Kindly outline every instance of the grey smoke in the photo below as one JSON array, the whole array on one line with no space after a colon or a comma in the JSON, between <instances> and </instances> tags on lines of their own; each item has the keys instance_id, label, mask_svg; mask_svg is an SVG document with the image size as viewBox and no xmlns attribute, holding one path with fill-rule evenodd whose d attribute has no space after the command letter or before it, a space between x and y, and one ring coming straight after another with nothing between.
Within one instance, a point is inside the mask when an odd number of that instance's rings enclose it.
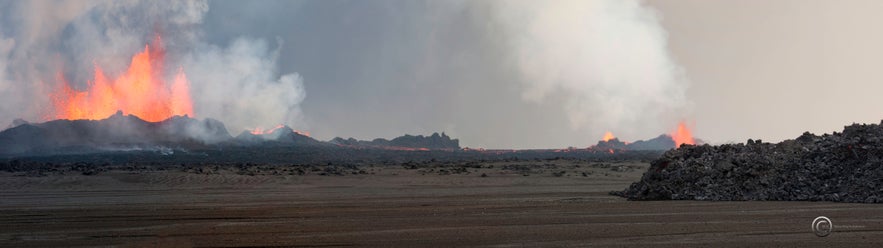
<instances>
[{"instance_id":1,"label":"grey smoke","mask_svg":"<svg viewBox=\"0 0 883 248\"><path fill-rule=\"evenodd\" d=\"M3 99L0 109L0 123L8 123L17 117L32 121L43 121L50 102L47 86L55 85L57 72L61 73L75 89L84 89L93 76L96 65L112 76L128 68L132 55L141 51L159 35L166 50L164 72L169 80L182 67L189 78L196 117L218 119L225 123L233 134L246 128L267 127L282 124L298 127L302 126L300 105L305 95L302 79L295 73L280 74L276 61L281 41L271 48L265 40L243 36L227 46L217 45L206 39L202 27L204 17L209 8L207 1L60 1L9 1L0 3L0 85L0 95Z\"/></svg>"}]
</instances>

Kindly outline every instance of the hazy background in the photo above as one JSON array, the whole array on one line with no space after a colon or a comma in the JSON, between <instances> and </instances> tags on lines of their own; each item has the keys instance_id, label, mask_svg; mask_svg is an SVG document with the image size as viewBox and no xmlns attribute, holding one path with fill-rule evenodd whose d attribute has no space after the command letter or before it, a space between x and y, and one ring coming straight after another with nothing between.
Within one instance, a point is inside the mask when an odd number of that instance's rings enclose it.
<instances>
[{"instance_id":1,"label":"hazy background","mask_svg":"<svg viewBox=\"0 0 883 248\"><path fill-rule=\"evenodd\" d=\"M123 2L0 2L0 75L0 121L7 123L17 116L34 117L33 102L34 80L51 76L58 59L67 63L64 74L79 81L90 78L92 62L111 69L130 58L159 25L170 44L170 63L183 65L192 85L197 116L223 120L234 135L244 128L285 123L325 141L337 136L365 139L442 131L461 140L461 146L496 148L542 148L592 145L608 130L625 140L647 139L672 131L681 119L694 128L694 135L712 143L743 142L750 137L773 141L795 137L804 131L831 132L853 122L878 123L883 117L883 42L883 30L875 25L883 22L883 1L718 1L698 0L654 1L426 1L358 0L360 1L218 1L177 4Z\"/></svg>"},{"instance_id":2,"label":"hazy background","mask_svg":"<svg viewBox=\"0 0 883 248\"><path fill-rule=\"evenodd\" d=\"M665 32L657 19L659 13L638 1L273 1L255 4L221 1L211 3L205 22L205 35L219 42L245 33L266 39L280 38L285 41L279 62L281 68L292 68L302 76L307 94L302 106L307 130L322 140L338 136L366 139L442 131L459 138L464 146L496 148L541 148L592 145L609 129L627 139L651 138L674 129L679 120L691 120L689 102L685 97L688 81L668 52Z\"/></svg>"},{"instance_id":3,"label":"hazy background","mask_svg":"<svg viewBox=\"0 0 883 248\"><path fill-rule=\"evenodd\" d=\"M482 29L491 21L480 18L481 9L449 13L409 1L328 1L293 3L285 2L275 4L240 6L233 2L213 2L208 14L209 24L219 24L207 32L221 36L247 32L268 37L281 36L287 41L280 64L294 68L304 76L308 95L303 105L310 128L316 136L392 137L402 132L446 131L460 137L464 145L498 147L584 146L593 143L607 129L625 137L616 127L571 128L566 112L554 98L540 104L523 100L521 85L506 83L512 79L503 68L493 68L501 41L493 41L495 30ZM853 122L879 123L883 116L883 33L878 24L883 22L883 1L734 1L676 0L672 1L642 1L643 5L657 11L661 25L667 33L667 48L673 59L684 71L690 87L685 91L691 107L684 115L695 128L694 135L714 143L760 138L771 141L795 137L806 131L821 133L836 131ZM657 123L651 132L665 132L675 123ZM627 135L626 140L650 138L647 133ZM444 24L425 25L433 20Z\"/></svg>"},{"instance_id":4,"label":"hazy background","mask_svg":"<svg viewBox=\"0 0 883 248\"><path fill-rule=\"evenodd\" d=\"M684 68L692 83L687 95L694 103L693 117L696 122L696 135L714 142L741 141L751 137L772 141L798 137L804 130L819 134L842 130L842 126L854 123L880 123L883 113L883 30L878 27L883 21L883 1L707 1L679 0L674 1L652 1L648 4L661 12L663 25L669 33L670 50L675 58Z\"/></svg>"}]
</instances>

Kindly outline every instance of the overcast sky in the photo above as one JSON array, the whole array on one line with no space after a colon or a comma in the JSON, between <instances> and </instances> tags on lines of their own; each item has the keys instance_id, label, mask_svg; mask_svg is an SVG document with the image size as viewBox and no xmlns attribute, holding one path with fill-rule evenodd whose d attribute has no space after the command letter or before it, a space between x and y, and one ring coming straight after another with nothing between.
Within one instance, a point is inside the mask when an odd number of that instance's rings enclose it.
<instances>
[{"instance_id":1,"label":"overcast sky","mask_svg":"<svg viewBox=\"0 0 883 248\"><path fill-rule=\"evenodd\" d=\"M842 130L842 126L854 123L879 123L883 116L883 74L880 69L883 64L883 30L877 26L883 22L883 1L689 1L652 1L649 3L663 14L662 24L669 33L669 47L675 59L684 67L692 84L687 94L694 103L693 117L696 122L696 135L715 142L739 141L754 137L774 141L796 137L806 130L819 134Z\"/></svg>"},{"instance_id":2,"label":"overcast sky","mask_svg":"<svg viewBox=\"0 0 883 248\"><path fill-rule=\"evenodd\" d=\"M648 139L673 130L679 121L685 121L694 129L693 134L711 143L742 142L749 138L777 141L798 136L804 131L827 134L853 122L878 123L883 119L883 30L876 25L883 22L883 1L721 1L699 0L652 1L414 1L410 0L216 1L173 8L151 7L155 13L176 12L170 16L142 14L148 31L167 20L179 20L163 28L171 44L172 60L179 59L195 88L193 93L229 97L254 78L247 72L224 92L206 93L217 87L204 81L224 81L239 74L227 72L208 75L244 58L254 58L254 68L260 68L261 85L282 85L266 91L293 93L258 92L243 110L266 104L286 105L280 113L277 108L267 108L262 114L286 116L278 120L326 141L336 136L364 139L444 132L461 140L461 146L495 148L543 148L593 145L608 130L626 140ZM0 56L0 95L7 98L21 94L15 87L22 80L16 60L27 57L28 61L50 56L21 51L41 37L25 31L58 19L58 37L77 37L80 32L107 25L92 6L63 6L0 2L5 8L0 26ZM216 118L243 128L262 118L247 118L210 108L217 99L195 96L197 116ZM77 43L46 43L58 48L60 55L75 64L90 39L79 38ZM21 102L5 100L3 122L15 115L28 116L19 112ZM89 62L83 68L66 68L73 78L90 78ZM47 9L52 6L56 11L37 15L20 9ZM141 6L99 9L128 13ZM84 25L79 15L82 11L97 20ZM113 63L91 57L100 66L113 69Z\"/></svg>"}]
</instances>

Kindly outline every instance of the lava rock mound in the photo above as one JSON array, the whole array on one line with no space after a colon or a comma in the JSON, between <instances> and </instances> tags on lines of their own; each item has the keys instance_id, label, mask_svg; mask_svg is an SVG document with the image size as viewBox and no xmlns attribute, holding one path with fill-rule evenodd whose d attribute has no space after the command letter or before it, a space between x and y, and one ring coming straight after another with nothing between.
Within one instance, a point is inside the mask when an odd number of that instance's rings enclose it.
<instances>
[{"instance_id":1,"label":"lava rock mound","mask_svg":"<svg viewBox=\"0 0 883 248\"><path fill-rule=\"evenodd\" d=\"M652 162L650 167L640 180L624 190L610 193L633 200L730 200L825 201L867 203L883 203L883 123L878 124L854 124L845 127L842 133L826 134L819 136L806 132L798 138L773 144L760 141L748 140L745 144L705 145L698 146L686 145L667 152L660 158Z\"/></svg>"}]
</instances>

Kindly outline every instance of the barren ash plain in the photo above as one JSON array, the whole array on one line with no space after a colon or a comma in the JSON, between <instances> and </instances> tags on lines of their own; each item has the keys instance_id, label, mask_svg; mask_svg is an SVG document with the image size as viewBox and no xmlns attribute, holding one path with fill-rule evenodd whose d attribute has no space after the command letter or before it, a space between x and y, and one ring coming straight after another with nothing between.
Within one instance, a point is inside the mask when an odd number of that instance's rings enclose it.
<instances>
[{"instance_id":1,"label":"barren ash plain","mask_svg":"<svg viewBox=\"0 0 883 248\"><path fill-rule=\"evenodd\" d=\"M24 123L0 133L0 141L8 155L0 163L0 247L76 247L80 246L195 247L379 246L415 247L489 246L493 247L556 246L720 247L791 246L843 247L872 246L883 242L883 207L862 201L878 195L876 180L856 180L855 175L878 173L879 150L883 129L878 125L852 125L840 133L818 136L810 134L777 144L754 142L716 146L688 145L665 151L627 150L616 140L601 141L595 146L583 149L494 151L448 148L457 141L444 135L408 136L391 140L362 141L338 139L320 142L284 127L251 137L245 133L210 148L187 141L162 139L184 126L206 124L186 117L154 123L119 114L100 121L57 121L35 124ZM161 145L108 151L105 144L85 142L96 137L115 142L132 134L97 131L106 123L142 126ZM812 220L825 215L834 223L833 233L819 238L811 229ZM795 169L795 161L809 159L832 173L822 175L807 168ZM63 133L74 146L57 147L56 133ZM785 169L805 174L777 176Z\"/></svg>"}]
</instances>

